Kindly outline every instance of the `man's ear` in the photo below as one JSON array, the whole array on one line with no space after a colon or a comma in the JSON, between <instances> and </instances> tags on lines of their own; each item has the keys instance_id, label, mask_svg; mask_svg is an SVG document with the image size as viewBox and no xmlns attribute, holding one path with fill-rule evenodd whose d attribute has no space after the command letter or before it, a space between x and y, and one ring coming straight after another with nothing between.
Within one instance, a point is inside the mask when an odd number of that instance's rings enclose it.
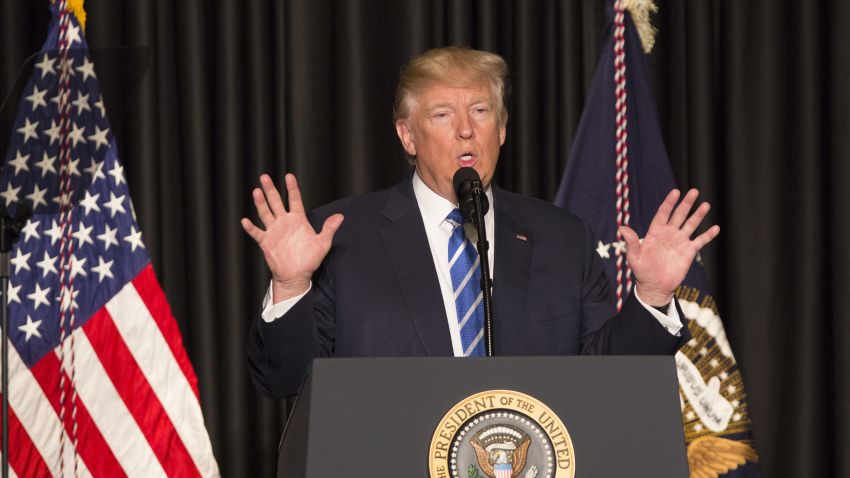
<instances>
[{"instance_id":1,"label":"man's ear","mask_svg":"<svg viewBox=\"0 0 850 478\"><path fill-rule=\"evenodd\" d=\"M501 147L504 143L506 139L506 133L507 115L507 111L505 111L504 116L505 114L505 117L499 130L500 145Z\"/></svg>"},{"instance_id":2,"label":"man's ear","mask_svg":"<svg viewBox=\"0 0 850 478\"><path fill-rule=\"evenodd\" d=\"M410 127L406 119L401 119L396 121L395 125L397 134L401 142L403 147L409 156L414 157L416 156L416 150L413 132Z\"/></svg>"}]
</instances>

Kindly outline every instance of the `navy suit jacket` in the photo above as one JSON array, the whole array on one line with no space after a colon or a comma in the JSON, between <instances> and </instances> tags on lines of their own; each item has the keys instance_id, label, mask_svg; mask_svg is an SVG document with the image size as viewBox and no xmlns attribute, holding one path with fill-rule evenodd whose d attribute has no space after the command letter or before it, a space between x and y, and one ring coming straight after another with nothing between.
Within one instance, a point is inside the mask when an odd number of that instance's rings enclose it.
<instances>
[{"instance_id":1,"label":"navy suit jacket","mask_svg":"<svg viewBox=\"0 0 850 478\"><path fill-rule=\"evenodd\" d=\"M314 275L312 289L283 317L268 324L257 316L249 332L248 355L254 381L263 392L278 398L296 394L313 357L400 356L453 356L450 333L438 278L410 178L386 190L340 200L313 211L309 217L317 230L331 213L342 213L346 218L334 237L332 249ZM672 336L632 295L617 315L612 290L587 225L563 209L541 200L523 197L494 187L495 229L493 295L494 355L672 354L690 337L685 326L680 337Z\"/></svg>"}]
</instances>

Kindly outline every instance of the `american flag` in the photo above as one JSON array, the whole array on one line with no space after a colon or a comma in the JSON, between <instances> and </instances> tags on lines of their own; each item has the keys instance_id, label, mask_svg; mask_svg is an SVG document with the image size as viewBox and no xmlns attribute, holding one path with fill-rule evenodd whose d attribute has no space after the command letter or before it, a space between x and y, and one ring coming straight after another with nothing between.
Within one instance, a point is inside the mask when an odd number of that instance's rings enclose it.
<instances>
[{"instance_id":1,"label":"american flag","mask_svg":"<svg viewBox=\"0 0 850 478\"><path fill-rule=\"evenodd\" d=\"M61 2L51 4L53 16L48 36L20 102L0 177L0 203L10 214L23 206L34 211L11 254L11 276L9 290L9 459L12 476L219 476L219 472L203 420L196 377L183 345L180 333L151 265L134 211L88 48L79 21Z\"/></svg>"}]
</instances>

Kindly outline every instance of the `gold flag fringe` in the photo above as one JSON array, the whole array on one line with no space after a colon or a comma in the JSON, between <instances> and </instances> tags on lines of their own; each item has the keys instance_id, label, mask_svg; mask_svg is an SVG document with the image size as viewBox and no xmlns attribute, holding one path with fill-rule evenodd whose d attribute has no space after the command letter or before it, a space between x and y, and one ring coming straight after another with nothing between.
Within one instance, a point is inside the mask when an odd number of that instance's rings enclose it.
<instances>
[{"instance_id":1,"label":"gold flag fringe","mask_svg":"<svg viewBox=\"0 0 850 478\"><path fill-rule=\"evenodd\" d=\"M659 11L653 0L622 0L621 7L629 12L635 25L645 53L650 53L655 43L655 37L657 30L651 23L650 18L650 14Z\"/></svg>"}]
</instances>

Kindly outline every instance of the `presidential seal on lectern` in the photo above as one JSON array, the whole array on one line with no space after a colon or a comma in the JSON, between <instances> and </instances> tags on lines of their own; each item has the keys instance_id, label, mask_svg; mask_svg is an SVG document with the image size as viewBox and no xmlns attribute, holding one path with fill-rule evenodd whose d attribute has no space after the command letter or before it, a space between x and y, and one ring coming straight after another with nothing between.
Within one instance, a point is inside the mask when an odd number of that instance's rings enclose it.
<instances>
[{"instance_id":1,"label":"presidential seal on lectern","mask_svg":"<svg viewBox=\"0 0 850 478\"><path fill-rule=\"evenodd\" d=\"M575 474L575 459L573 445L566 427L552 410L535 398L517 391L503 390L490 390L477 393L462 400L449 410L439 423L432 439L429 454L429 468L431 478L573 478Z\"/></svg>"}]
</instances>

